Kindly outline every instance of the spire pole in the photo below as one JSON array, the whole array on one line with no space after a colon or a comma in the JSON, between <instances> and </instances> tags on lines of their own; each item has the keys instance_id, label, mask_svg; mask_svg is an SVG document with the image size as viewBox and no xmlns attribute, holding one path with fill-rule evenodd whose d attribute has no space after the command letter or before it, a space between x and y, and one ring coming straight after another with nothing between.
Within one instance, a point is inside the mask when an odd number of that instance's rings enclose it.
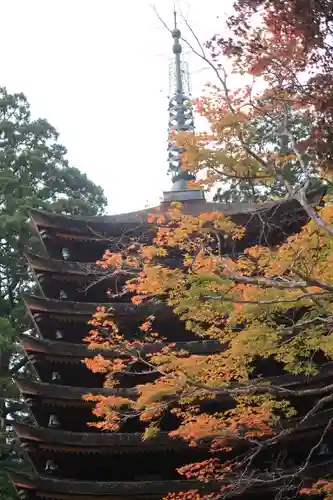
<instances>
[{"instance_id":1,"label":"spire pole","mask_svg":"<svg viewBox=\"0 0 333 500\"><path fill-rule=\"evenodd\" d=\"M188 181L194 177L181 167L181 151L174 143L173 135L177 132L186 132L194 131L194 127L193 112L189 96L185 94L185 82L189 81L187 66L182 60L182 47L180 42L181 36L181 32L177 24L177 14L175 6L174 9L174 28L171 33L174 41L172 49L174 57L172 63L173 68L170 72L170 87L169 110L169 169L172 174L172 191L183 191L188 189Z\"/></svg>"},{"instance_id":2,"label":"spire pole","mask_svg":"<svg viewBox=\"0 0 333 500\"><path fill-rule=\"evenodd\" d=\"M174 199L177 193L184 198L193 198L197 192L196 198L203 198L203 194L201 191L189 189L188 182L196 177L181 167L181 149L175 144L174 135L178 132L194 132L194 124L193 111L190 99L190 95L189 74L186 62L182 60L181 32L177 23L177 11L174 3L174 27L171 32L173 39L173 58L170 65L169 104L169 122L168 131L169 135L168 154L169 171L172 175L172 189L169 195L174 191Z\"/></svg>"},{"instance_id":3,"label":"spire pole","mask_svg":"<svg viewBox=\"0 0 333 500\"><path fill-rule=\"evenodd\" d=\"M173 52L175 56L175 62L176 84L176 93L183 94L182 71L181 63L181 59L182 47L180 43L181 33L177 26L177 13L174 9L174 28L172 32L172 35L174 39Z\"/></svg>"}]
</instances>

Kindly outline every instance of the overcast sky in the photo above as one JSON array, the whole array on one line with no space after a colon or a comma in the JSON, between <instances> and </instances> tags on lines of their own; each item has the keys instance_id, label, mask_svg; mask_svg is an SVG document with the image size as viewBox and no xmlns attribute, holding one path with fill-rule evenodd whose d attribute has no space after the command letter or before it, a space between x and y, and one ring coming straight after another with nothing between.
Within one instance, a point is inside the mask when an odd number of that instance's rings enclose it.
<instances>
[{"instance_id":1,"label":"overcast sky","mask_svg":"<svg viewBox=\"0 0 333 500\"><path fill-rule=\"evenodd\" d=\"M112 213L135 210L157 202L162 192L170 187L170 180L166 175L167 167L166 156L168 75L168 60L172 54L172 39L157 19L150 0L0 0L2 19L0 34L1 50L1 84L13 92L23 91L30 101L34 117L45 117L60 133L60 140L68 149L68 156L72 164L88 174L93 181L102 185L109 201L108 211ZM220 30L221 20L232 0L179 0L178 4L200 39L204 41L216 30ZM205 69L202 62L189 54L193 93L198 94L205 82L213 76ZM164 20L172 24L173 0L155 0L155 4Z\"/></svg>"}]
</instances>

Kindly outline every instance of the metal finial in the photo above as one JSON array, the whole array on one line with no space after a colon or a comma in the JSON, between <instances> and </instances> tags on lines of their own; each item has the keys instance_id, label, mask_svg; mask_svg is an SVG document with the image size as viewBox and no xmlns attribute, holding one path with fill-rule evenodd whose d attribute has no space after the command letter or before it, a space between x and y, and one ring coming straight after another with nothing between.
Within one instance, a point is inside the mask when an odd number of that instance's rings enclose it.
<instances>
[{"instance_id":1,"label":"metal finial","mask_svg":"<svg viewBox=\"0 0 333 500\"><path fill-rule=\"evenodd\" d=\"M169 140L168 151L169 171L172 173L173 191L183 191L188 189L188 181L195 177L181 167L181 152L173 140L173 136L175 132L182 131L186 132L194 131L194 125L193 112L189 95L189 75L187 65L181 58L182 50L180 41L181 37L181 32L178 27L176 6L174 2L174 28L171 33L174 41L173 46L173 50L174 58L171 64L170 75L169 121Z\"/></svg>"}]
</instances>

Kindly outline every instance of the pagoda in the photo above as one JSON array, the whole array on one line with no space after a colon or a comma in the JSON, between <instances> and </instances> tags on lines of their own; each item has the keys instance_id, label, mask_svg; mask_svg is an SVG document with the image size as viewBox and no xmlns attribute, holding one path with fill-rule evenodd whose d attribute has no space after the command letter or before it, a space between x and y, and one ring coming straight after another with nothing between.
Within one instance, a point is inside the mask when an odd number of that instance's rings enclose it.
<instances>
[{"instance_id":1,"label":"pagoda","mask_svg":"<svg viewBox=\"0 0 333 500\"><path fill-rule=\"evenodd\" d=\"M115 250L137 236L142 240L151 238L151 227L147 221L152 209L126 214L94 217L66 216L35 210L30 211L31 226L40 240L41 252L37 255L27 254L26 258L38 285L39 295L23 297L31 323L31 333L22 335L20 341L36 374L35 381L20 378L15 381L34 418L35 425L14 424L14 428L21 443L35 470L33 475L9 473L20 499L31 500L116 500L161 499L171 492L195 490L211 492L218 491L218 485L181 479L176 470L180 465L207 458L206 450L190 448L184 440L169 438L168 432L175 425L171 417L163 424L161 433L155 438L143 441L144 424L133 419L126 422L119 433L107 433L86 425L97 417L92 414L93 404L82 397L86 394L124 395L135 398L138 379L124 375L118 388L103 388L103 377L89 370L82 360L96 355L98 351L88 349L83 341L90 328L88 322L101 304L114 308L119 326L128 338L134 338L143 319L153 312L156 319L155 326L162 336L191 352L201 354L218 352L222 347L218 342L203 340L186 331L182 323L165 304L132 304L130 297L116 294L124 281L123 276L110 276L94 262L102 257L106 249ZM276 244L297 231L309 220L296 201L272 202L256 206L247 204L226 205L206 202L202 191L188 188L189 175L181 166L180 152L170 140L169 149L169 162L173 175L173 189L165 193L159 209L167 211L171 201L181 201L185 213L196 214L212 211L221 211L235 222L246 227L244 238L225 248L226 252L241 253L249 246L257 244ZM172 33L174 39L175 90L169 101L170 130L193 130L192 110L184 90L184 73L181 58L180 32L176 25ZM307 383L302 377L291 379L286 375L279 383L301 385ZM325 366L318 377L323 381L333 375L332 364ZM321 194L316 193L308 200L315 205L320 201ZM113 351L103 350L103 356L113 358ZM107 290L114 292L108 302ZM270 498L266 491L262 498Z\"/></svg>"}]
</instances>

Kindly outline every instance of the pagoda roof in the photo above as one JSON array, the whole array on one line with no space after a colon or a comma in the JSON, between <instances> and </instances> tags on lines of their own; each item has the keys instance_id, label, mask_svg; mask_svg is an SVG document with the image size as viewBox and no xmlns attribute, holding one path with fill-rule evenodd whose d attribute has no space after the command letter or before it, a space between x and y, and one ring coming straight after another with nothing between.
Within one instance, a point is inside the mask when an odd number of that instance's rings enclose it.
<instances>
[{"instance_id":1,"label":"pagoda roof","mask_svg":"<svg viewBox=\"0 0 333 500\"><path fill-rule=\"evenodd\" d=\"M85 358L91 358L100 354L107 359L112 359L122 355L111 348L98 349L90 348L84 344L77 344L38 338L29 335L21 334L20 340L26 352L36 354L47 354L64 358L69 358L69 363L73 357L81 361ZM333 362L327 362L319 369L317 374L310 377L304 375L286 374L267 378L272 384L288 387L317 383L333 376ZM222 352L226 347L217 340L197 340L199 341L181 342L173 343L173 350L183 350L193 354L202 355ZM156 343L146 344L140 348L140 354L157 353L169 343L157 342ZM135 346L133 346L133 356L136 353ZM262 383L265 379L260 378L258 383Z\"/></svg>"},{"instance_id":2,"label":"pagoda roof","mask_svg":"<svg viewBox=\"0 0 333 500\"><path fill-rule=\"evenodd\" d=\"M228 484L228 481L202 483L194 480L171 480L106 482L102 481L80 481L69 479L58 479L50 477L20 474L9 471L9 475L17 490L33 491L37 492L38 497L54 499L76 499L81 500L86 499L93 500L100 497L109 500L114 496L118 499L122 497L129 498L137 497L142 499L153 498L157 500L170 493L184 492L194 490L201 492L217 492L223 484ZM298 472L298 477L303 480L305 484L310 484L315 480L331 473L333 460L331 459L306 467L300 474L299 467L286 470L285 474L292 476L294 472ZM239 498L247 498L247 494L253 492L263 493L273 491L279 488L285 482L285 475L272 481L270 473L257 474L256 478L260 480L257 484L253 483L241 495L238 491ZM288 488L292 489L292 483Z\"/></svg>"},{"instance_id":3,"label":"pagoda roof","mask_svg":"<svg viewBox=\"0 0 333 500\"><path fill-rule=\"evenodd\" d=\"M43 273L52 273L52 277L55 275L62 275L66 276L66 279L72 277L73 279L84 278L88 280L94 278L98 279L100 282L104 276L106 280L110 278L110 269L105 269L101 266L93 262L82 262L66 260L55 259L48 257L30 253L26 253L25 256L28 263L37 275ZM128 276L126 269L119 269L114 275L117 279ZM174 259L163 259L163 265L174 264ZM141 269L130 268L130 272L139 272Z\"/></svg>"},{"instance_id":4,"label":"pagoda roof","mask_svg":"<svg viewBox=\"0 0 333 500\"><path fill-rule=\"evenodd\" d=\"M205 484L192 480L130 481L113 482L89 481L79 481L63 479L58 479L45 476L35 477L31 475L27 475L10 472L9 475L13 483L17 489L32 490L37 491L42 498L66 498L61 494L70 495L68 498L86 498L93 494L92 498L99 497L110 498L114 496L118 499L120 496L128 497L154 498L159 499L168 493L193 490L216 491L218 487L216 483ZM47 494L53 494L48 497Z\"/></svg>"},{"instance_id":5,"label":"pagoda roof","mask_svg":"<svg viewBox=\"0 0 333 500\"><path fill-rule=\"evenodd\" d=\"M137 392L135 388L123 388L119 387L115 388L91 388L61 385L17 378L15 382L21 393L26 397L39 397L44 400L48 400L54 404L60 403L69 405L73 402L87 403L82 397L88 393L95 395L116 395L133 398L137 398ZM321 367L318 373L310 378L304 375L285 374L280 376L267 378L266 381L271 384L289 389L298 390L303 387L310 388L324 383L326 379L330 379L333 374L333 361ZM265 382L261 378L259 383Z\"/></svg>"},{"instance_id":6,"label":"pagoda roof","mask_svg":"<svg viewBox=\"0 0 333 500\"><path fill-rule=\"evenodd\" d=\"M136 389L126 388L90 388L71 386L67 386L36 381L29 380L21 378L15 378L15 383L22 394L29 397L36 396L50 400L66 400L69 402L75 400L79 400L84 403L88 403L82 398L88 393L94 395L102 395L109 396L114 395L134 398L138 395Z\"/></svg>"},{"instance_id":7,"label":"pagoda roof","mask_svg":"<svg viewBox=\"0 0 333 500\"><path fill-rule=\"evenodd\" d=\"M25 424L14 423L13 426L17 434L20 438L32 441L38 441L46 443L77 445L86 443L86 446L110 446L117 445L121 446L124 440L126 446L134 446L143 441L143 435L138 433L105 433L101 432L97 433L85 433L66 431L49 428L36 427ZM308 418L304 419L304 415L280 420L277 425L279 430L284 429L295 428L296 433L322 428L333 416L333 408L329 408L310 415ZM93 394L106 395L115 394L116 389L93 389ZM167 440L168 432L160 432L156 438L157 440L154 446L161 446L161 443ZM131 389L127 391L134 397L136 391ZM294 436L288 434L284 439L289 439ZM85 390L81 389L81 398ZM179 443L175 444L179 449ZM161 441L157 439L160 435ZM133 439L129 436L135 436Z\"/></svg>"},{"instance_id":8,"label":"pagoda roof","mask_svg":"<svg viewBox=\"0 0 333 500\"><path fill-rule=\"evenodd\" d=\"M36 427L24 424L13 423L13 428L22 442L29 443L35 443L40 449L58 451L66 453L99 453L104 454L125 453L128 451L139 453L143 453L148 450L153 451L165 450L172 451L189 449L189 444L183 439L170 437L168 432L161 432L156 436L145 440L143 433L127 433L115 432L111 433L101 432L97 433L91 432L74 432L42 427ZM305 420L301 417L296 417L279 422L278 429L291 429L296 428L294 432L285 436L285 440L299 439L301 434L305 432L308 438L312 435L321 432L333 415L333 409L327 409L311 416ZM197 442L200 448L207 446L209 440L203 439Z\"/></svg>"},{"instance_id":9,"label":"pagoda roof","mask_svg":"<svg viewBox=\"0 0 333 500\"><path fill-rule=\"evenodd\" d=\"M158 207L154 207L143 210L123 214L95 216L71 216L33 209L29 209L30 216L34 223L39 228L50 228L66 230L71 234L80 233L89 233L98 236L104 233L112 231L112 226L123 226L134 227L144 224L148 225L147 220L151 214L156 213L167 212L170 206L170 203L163 203ZM257 213L261 217L274 217L279 209L283 209L287 212L294 212L292 211L304 212L298 201L293 199L284 199L279 201L269 201L261 204L245 203L234 203L230 204L207 202L204 200L186 201L182 203L182 211L187 214L196 215L206 212L220 212L231 218L238 218L247 219ZM308 193L308 202L312 204L317 204L321 199L324 193L324 189L318 189Z\"/></svg>"},{"instance_id":10,"label":"pagoda roof","mask_svg":"<svg viewBox=\"0 0 333 500\"><path fill-rule=\"evenodd\" d=\"M171 438L167 432L161 432L155 437L144 439L143 433L124 433L116 432L112 433L100 432L72 432L48 428L36 427L16 423L12 425L17 435L22 442L34 442L43 449L51 449L53 444L55 450L78 453L124 453L131 451L138 453L143 453L148 451L170 450L168 451L185 450L189 448L188 442L180 438Z\"/></svg>"},{"instance_id":11,"label":"pagoda roof","mask_svg":"<svg viewBox=\"0 0 333 500\"><path fill-rule=\"evenodd\" d=\"M121 353L117 353L114 349L106 348L96 349L91 348L84 344L69 343L61 341L55 341L34 337L30 335L22 334L19 338L26 352L38 353L42 353L62 356L67 357L75 357L81 360L85 358L93 357L100 354L107 359L112 359L121 355ZM215 340L209 340L207 341L197 341L173 343L173 350L185 350L193 354L209 354L224 351L224 346L219 342ZM140 354L154 353L159 351L169 344L161 342L157 342L143 345L140 349ZM136 352L135 346L133 346L133 356Z\"/></svg>"},{"instance_id":12,"label":"pagoda roof","mask_svg":"<svg viewBox=\"0 0 333 500\"><path fill-rule=\"evenodd\" d=\"M26 335L21 335L20 340L26 352L33 355L43 354L50 357L54 360L65 363L80 363L87 358L92 358L100 354L106 359L113 359L121 354L112 349L92 349L83 344L78 344L46 340ZM333 376L333 362L328 362L320 368L317 374L313 376L287 374L259 379L259 383L269 382L271 384L280 386L291 389L305 386L309 387L324 381ZM210 341L197 341L173 343L173 350L183 350L195 355L208 355L224 351L224 346L217 341L212 340ZM158 352L168 344L160 342L144 345L140 351L143 354ZM135 348L133 348L133 357L136 353Z\"/></svg>"},{"instance_id":13,"label":"pagoda roof","mask_svg":"<svg viewBox=\"0 0 333 500\"><path fill-rule=\"evenodd\" d=\"M123 316L126 317L130 315L135 316L137 313L144 317L157 312L162 311L166 312L172 310L170 308L161 302L149 303L145 303L137 305L131 303L125 302L104 303L74 302L66 300L49 299L32 295L24 295L23 298L26 306L29 311L33 313L52 313L65 315L89 317L90 318L96 311L98 307L105 307L105 311L110 313L111 316L114 311L117 317Z\"/></svg>"},{"instance_id":14,"label":"pagoda roof","mask_svg":"<svg viewBox=\"0 0 333 500\"><path fill-rule=\"evenodd\" d=\"M101 276L109 274L109 271L103 268L95 263L75 262L68 260L53 259L48 257L30 253L26 253L25 257L31 267L37 272L50 272L58 274L74 275L91 277L94 276Z\"/></svg>"}]
</instances>

